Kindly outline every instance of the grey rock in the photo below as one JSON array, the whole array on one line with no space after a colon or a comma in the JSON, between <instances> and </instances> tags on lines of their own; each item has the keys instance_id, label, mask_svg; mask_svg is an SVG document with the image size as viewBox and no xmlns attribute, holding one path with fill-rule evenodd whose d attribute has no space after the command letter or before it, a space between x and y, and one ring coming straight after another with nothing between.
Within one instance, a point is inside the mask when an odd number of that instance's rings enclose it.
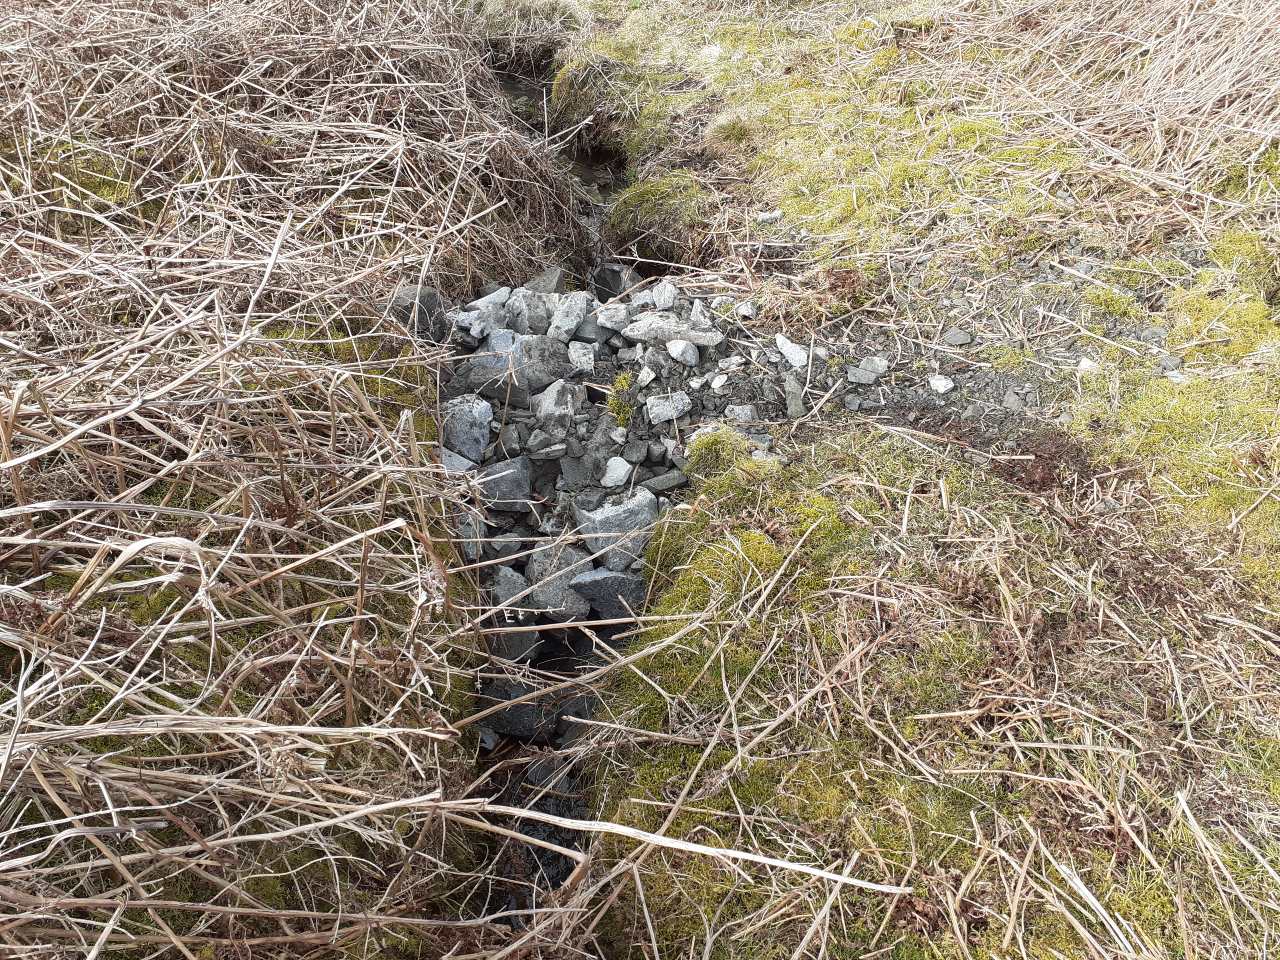
<instances>
[{"instance_id":1,"label":"grey rock","mask_svg":"<svg viewBox=\"0 0 1280 960\"><path fill-rule=\"evenodd\" d=\"M531 451L528 455L530 460L535 461L543 461L558 460L567 453L567 444L563 442L558 442L550 445L535 452Z\"/></svg>"},{"instance_id":2,"label":"grey rock","mask_svg":"<svg viewBox=\"0 0 1280 960\"><path fill-rule=\"evenodd\" d=\"M441 415L441 437L443 445L472 461L478 462L483 459L485 449L489 444L490 428L493 418L493 409L491 404L476 394L466 394L444 403Z\"/></svg>"},{"instance_id":3,"label":"grey rock","mask_svg":"<svg viewBox=\"0 0 1280 960\"><path fill-rule=\"evenodd\" d=\"M680 339L667 341L666 348L670 356L677 361L689 367L697 367L700 358L697 346L687 340Z\"/></svg>"},{"instance_id":4,"label":"grey rock","mask_svg":"<svg viewBox=\"0 0 1280 960\"><path fill-rule=\"evenodd\" d=\"M1012 412L1017 412L1021 411L1025 408L1026 404L1022 397L1014 390L1011 388L1005 391L1001 404L1003 408Z\"/></svg>"},{"instance_id":5,"label":"grey rock","mask_svg":"<svg viewBox=\"0 0 1280 960\"><path fill-rule=\"evenodd\" d=\"M688 484L688 479L685 473L677 468L658 475L644 481L639 485L657 494Z\"/></svg>"},{"instance_id":6,"label":"grey rock","mask_svg":"<svg viewBox=\"0 0 1280 960\"><path fill-rule=\"evenodd\" d=\"M526 602L529 607L554 614L566 622L584 618L589 611L589 604L568 585L577 574L591 568L588 556L582 549L562 543L557 543L539 550L531 555L526 566L526 578L533 587Z\"/></svg>"},{"instance_id":7,"label":"grey rock","mask_svg":"<svg viewBox=\"0 0 1280 960\"><path fill-rule=\"evenodd\" d=\"M563 343L546 336L530 335L517 337L515 343L516 380L520 385L531 391L541 390L566 374L569 369L567 346Z\"/></svg>"},{"instance_id":8,"label":"grey rock","mask_svg":"<svg viewBox=\"0 0 1280 960\"><path fill-rule=\"evenodd\" d=\"M1175 355L1169 354L1160 358L1158 365L1160 370L1167 373L1173 371L1181 369L1184 364L1183 358Z\"/></svg>"},{"instance_id":9,"label":"grey rock","mask_svg":"<svg viewBox=\"0 0 1280 960\"><path fill-rule=\"evenodd\" d=\"M562 296L549 321L548 335L567 344L573 337L592 309L594 301L590 294L583 292L577 292Z\"/></svg>"},{"instance_id":10,"label":"grey rock","mask_svg":"<svg viewBox=\"0 0 1280 960\"><path fill-rule=\"evenodd\" d=\"M579 342L571 342L568 346L568 362L574 373L589 375L594 374L595 362L595 345L591 343Z\"/></svg>"},{"instance_id":11,"label":"grey rock","mask_svg":"<svg viewBox=\"0 0 1280 960\"><path fill-rule=\"evenodd\" d=\"M595 479L595 473L592 468L593 464L581 457L566 456L559 461L560 477L557 483L557 490L573 491L581 490L593 483Z\"/></svg>"},{"instance_id":12,"label":"grey rock","mask_svg":"<svg viewBox=\"0 0 1280 960\"><path fill-rule=\"evenodd\" d=\"M757 316L758 310L756 305L753 301L747 300L737 305L734 312L740 318L746 320L752 320Z\"/></svg>"},{"instance_id":13,"label":"grey rock","mask_svg":"<svg viewBox=\"0 0 1280 960\"><path fill-rule=\"evenodd\" d=\"M494 605L503 606L510 604L530 587L525 577L511 567L506 565L495 568L490 590Z\"/></svg>"},{"instance_id":14,"label":"grey rock","mask_svg":"<svg viewBox=\"0 0 1280 960\"><path fill-rule=\"evenodd\" d=\"M594 315L595 322L599 328L615 332L621 332L630 322L630 315L626 305L621 303L611 303L603 305L597 309Z\"/></svg>"},{"instance_id":15,"label":"grey rock","mask_svg":"<svg viewBox=\"0 0 1280 960\"><path fill-rule=\"evenodd\" d=\"M638 438L627 441L622 454L623 459L634 465L643 462L647 455L649 446L644 440Z\"/></svg>"},{"instance_id":16,"label":"grey rock","mask_svg":"<svg viewBox=\"0 0 1280 960\"><path fill-rule=\"evenodd\" d=\"M775 344L789 365L794 369L801 369L808 366L810 358L809 349L791 340L779 332L775 337Z\"/></svg>"},{"instance_id":17,"label":"grey rock","mask_svg":"<svg viewBox=\"0 0 1280 960\"><path fill-rule=\"evenodd\" d=\"M441 464L447 475L458 475L467 473L478 468L476 463L445 447L441 447Z\"/></svg>"},{"instance_id":18,"label":"grey rock","mask_svg":"<svg viewBox=\"0 0 1280 960\"><path fill-rule=\"evenodd\" d=\"M844 398L843 403L844 407L851 412L858 412L862 405L863 401L859 398L850 394Z\"/></svg>"},{"instance_id":19,"label":"grey rock","mask_svg":"<svg viewBox=\"0 0 1280 960\"><path fill-rule=\"evenodd\" d=\"M562 268L552 266L528 282L524 287L529 290L541 294L556 294L564 291L567 278L567 274Z\"/></svg>"},{"instance_id":20,"label":"grey rock","mask_svg":"<svg viewBox=\"0 0 1280 960\"><path fill-rule=\"evenodd\" d=\"M725 335L712 325L695 324L692 319L686 321L674 313L662 311L649 311L641 314L622 330L623 335L632 341L665 343L672 340L682 339L702 347L715 347L725 340Z\"/></svg>"},{"instance_id":21,"label":"grey rock","mask_svg":"<svg viewBox=\"0 0 1280 960\"><path fill-rule=\"evenodd\" d=\"M940 395L946 395L955 389L956 384L952 379L944 375L931 375L928 379L929 388L934 392Z\"/></svg>"},{"instance_id":22,"label":"grey rock","mask_svg":"<svg viewBox=\"0 0 1280 960\"><path fill-rule=\"evenodd\" d=\"M873 374L878 377L887 373L891 367L890 361L884 357L873 355L862 358L858 368Z\"/></svg>"},{"instance_id":23,"label":"grey rock","mask_svg":"<svg viewBox=\"0 0 1280 960\"><path fill-rule=\"evenodd\" d=\"M648 460L654 463L663 463L667 459L668 453L666 444L660 441L650 441L647 445L647 456Z\"/></svg>"},{"instance_id":24,"label":"grey rock","mask_svg":"<svg viewBox=\"0 0 1280 960\"><path fill-rule=\"evenodd\" d=\"M386 305L385 312L401 323L414 335L439 343L446 342L450 332L447 318L448 304L436 288L424 285L402 287L394 294Z\"/></svg>"},{"instance_id":25,"label":"grey rock","mask_svg":"<svg viewBox=\"0 0 1280 960\"><path fill-rule=\"evenodd\" d=\"M548 742L555 733L562 705L556 697L544 696L507 706L486 718L485 725L496 734L531 742ZM540 685L529 681L506 677L487 680L480 687L478 693L482 705L487 706L504 703L534 693Z\"/></svg>"},{"instance_id":26,"label":"grey rock","mask_svg":"<svg viewBox=\"0 0 1280 960\"><path fill-rule=\"evenodd\" d=\"M657 375L651 367L645 366L637 376L636 381L637 385L640 389L644 389L655 379Z\"/></svg>"},{"instance_id":27,"label":"grey rock","mask_svg":"<svg viewBox=\"0 0 1280 960\"><path fill-rule=\"evenodd\" d=\"M605 263L592 268L588 276L588 286L598 300L607 301L620 296L643 283L643 278L633 267L615 263Z\"/></svg>"},{"instance_id":28,"label":"grey rock","mask_svg":"<svg viewBox=\"0 0 1280 960\"><path fill-rule=\"evenodd\" d=\"M526 288L518 288L512 292L505 308L509 317L512 329L532 335L545 335L549 328L551 315L557 304L559 298L553 294L535 292Z\"/></svg>"},{"instance_id":29,"label":"grey rock","mask_svg":"<svg viewBox=\"0 0 1280 960\"><path fill-rule=\"evenodd\" d=\"M530 398L530 407L539 424L540 429L559 440L566 437L580 406L586 400L586 389L582 385L570 383L564 380L556 380L539 393Z\"/></svg>"},{"instance_id":30,"label":"grey rock","mask_svg":"<svg viewBox=\"0 0 1280 960\"><path fill-rule=\"evenodd\" d=\"M804 400L804 386L797 378L789 374L784 377L783 385L787 415L792 419L800 419L808 415L808 410Z\"/></svg>"},{"instance_id":31,"label":"grey rock","mask_svg":"<svg viewBox=\"0 0 1280 960\"><path fill-rule=\"evenodd\" d=\"M646 594L646 581L634 574L603 569L596 569L578 575L570 581L570 586L589 603L591 609L603 619L619 619L628 618L643 611Z\"/></svg>"},{"instance_id":32,"label":"grey rock","mask_svg":"<svg viewBox=\"0 0 1280 960\"><path fill-rule=\"evenodd\" d=\"M636 361L639 351L635 348L623 348L616 351L616 358L619 363L630 363Z\"/></svg>"},{"instance_id":33,"label":"grey rock","mask_svg":"<svg viewBox=\"0 0 1280 960\"><path fill-rule=\"evenodd\" d=\"M510 287L498 287L466 305L465 310L472 311L504 306L509 299L512 291Z\"/></svg>"},{"instance_id":34,"label":"grey rock","mask_svg":"<svg viewBox=\"0 0 1280 960\"><path fill-rule=\"evenodd\" d=\"M1164 342L1168 335L1167 329L1160 326L1149 326L1138 333L1138 339L1144 342L1152 344L1159 344Z\"/></svg>"},{"instance_id":35,"label":"grey rock","mask_svg":"<svg viewBox=\"0 0 1280 960\"><path fill-rule=\"evenodd\" d=\"M514 556L522 552L528 539L533 536L531 532L518 527L515 531L489 538L482 546L482 555L486 558L492 560L503 560Z\"/></svg>"},{"instance_id":36,"label":"grey rock","mask_svg":"<svg viewBox=\"0 0 1280 960\"><path fill-rule=\"evenodd\" d=\"M848 367L845 372L848 382L855 385L865 386L874 384L879 379L879 375L871 371L866 370L860 367Z\"/></svg>"},{"instance_id":37,"label":"grey rock","mask_svg":"<svg viewBox=\"0 0 1280 960\"><path fill-rule=\"evenodd\" d=\"M659 310L668 311L674 309L679 293L678 288L669 280L664 279L653 287L651 291L654 307Z\"/></svg>"},{"instance_id":38,"label":"grey rock","mask_svg":"<svg viewBox=\"0 0 1280 960\"><path fill-rule=\"evenodd\" d=\"M609 459L600 482L604 488L616 488L625 485L630 478L634 466L622 457L613 456Z\"/></svg>"},{"instance_id":39,"label":"grey rock","mask_svg":"<svg viewBox=\"0 0 1280 960\"><path fill-rule=\"evenodd\" d=\"M759 420L759 414L756 405L752 404L742 404L740 405L728 405L725 409L725 415L731 420L738 422L754 422Z\"/></svg>"},{"instance_id":40,"label":"grey rock","mask_svg":"<svg viewBox=\"0 0 1280 960\"><path fill-rule=\"evenodd\" d=\"M485 466L476 480L492 508L504 512L525 512L529 510L532 487L531 465L527 457L522 456Z\"/></svg>"},{"instance_id":41,"label":"grey rock","mask_svg":"<svg viewBox=\"0 0 1280 960\"><path fill-rule=\"evenodd\" d=\"M710 387L715 393L720 394L727 392L730 377L726 374L716 374L709 382Z\"/></svg>"},{"instance_id":42,"label":"grey rock","mask_svg":"<svg viewBox=\"0 0 1280 960\"><path fill-rule=\"evenodd\" d=\"M651 424L658 424L675 420L692 410L692 402L687 393L683 391L677 391L672 393L650 397L645 400L646 411Z\"/></svg>"},{"instance_id":43,"label":"grey rock","mask_svg":"<svg viewBox=\"0 0 1280 960\"><path fill-rule=\"evenodd\" d=\"M541 650L543 642L538 632L531 631L513 632L487 634L485 642L491 657L518 663L533 660Z\"/></svg>"},{"instance_id":44,"label":"grey rock","mask_svg":"<svg viewBox=\"0 0 1280 960\"><path fill-rule=\"evenodd\" d=\"M974 339L973 335L968 331L961 328L951 328L944 333L942 340L946 345L954 347L963 347L972 344Z\"/></svg>"},{"instance_id":45,"label":"grey rock","mask_svg":"<svg viewBox=\"0 0 1280 960\"><path fill-rule=\"evenodd\" d=\"M652 526L658 517L658 502L653 492L638 487L632 495L613 503L607 502L595 510L575 509L576 521L589 549L600 556L604 566L616 571L625 570L641 556L652 534Z\"/></svg>"}]
</instances>

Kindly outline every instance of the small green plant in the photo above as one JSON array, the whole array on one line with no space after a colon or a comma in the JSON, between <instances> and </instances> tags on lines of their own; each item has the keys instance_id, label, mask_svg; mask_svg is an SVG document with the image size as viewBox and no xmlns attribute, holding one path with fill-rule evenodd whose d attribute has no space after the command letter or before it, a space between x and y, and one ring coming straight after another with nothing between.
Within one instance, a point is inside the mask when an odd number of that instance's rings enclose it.
<instances>
[{"instance_id":1,"label":"small green plant","mask_svg":"<svg viewBox=\"0 0 1280 960\"><path fill-rule=\"evenodd\" d=\"M611 386L609 396L606 402L606 406L620 427L625 427L629 426L634 410L634 401L629 395L633 385L634 377L631 371L623 371L617 375Z\"/></svg>"}]
</instances>

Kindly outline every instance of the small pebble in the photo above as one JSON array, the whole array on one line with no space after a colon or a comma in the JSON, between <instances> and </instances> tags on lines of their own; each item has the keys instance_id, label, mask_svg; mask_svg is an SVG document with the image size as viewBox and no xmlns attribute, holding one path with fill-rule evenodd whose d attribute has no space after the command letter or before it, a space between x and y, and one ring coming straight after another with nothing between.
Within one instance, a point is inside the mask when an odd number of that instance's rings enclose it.
<instances>
[{"instance_id":1,"label":"small pebble","mask_svg":"<svg viewBox=\"0 0 1280 960\"><path fill-rule=\"evenodd\" d=\"M929 377L928 384L931 390L940 395L945 395L951 392L956 386L955 382L950 378L943 375L934 375Z\"/></svg>"}]
</instances>

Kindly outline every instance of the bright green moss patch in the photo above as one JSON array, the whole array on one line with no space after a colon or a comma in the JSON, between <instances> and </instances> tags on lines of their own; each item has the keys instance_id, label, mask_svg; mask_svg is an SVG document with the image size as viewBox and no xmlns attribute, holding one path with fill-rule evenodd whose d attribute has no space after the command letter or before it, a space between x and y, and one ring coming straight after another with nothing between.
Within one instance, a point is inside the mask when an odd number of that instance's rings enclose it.
<instances>
[{"instance_id":1,"label":"bright green moss patch","mask_svg":"<svg viewBox=\"0 0 1280 960\"><path fill-rule=\"evenodd\" d=\"M1238 373L1222 379L1197 378L1188 383L1176 383L1141 370L1118 374L1118 402L1114 402L1106 378L1097 378L1076 414L1084 436L1120 462L1136 462L1152 468L1159 491L1168 495L1184 518L1213 531L1232 531L1240 538L1244 569L1276 588L1280 588L1280 504L1265 494L1276 479L1267 464L1266 444L1280 432L1280 381L1272 372Z\"/></svg>"},{"instance_id":2,"label":"bright green moss patch","mask_svg":"<svg viewBox=\"0 0 1280 960\"><path fill-rule=\"evenodd\" d=\"M1173 297L1169 310L1175 321L1169 345L1185 353L1188 357L1237 362L1258 352L1262 347L1280 342L1280 327L1272 308L1262 300L1234 289L1216 290L1210 285L1201 285L1192 290L1180 292Z\"/></svg>"},{"instance_id":3,"label":"bright green moss patch","mask_svg":"<svg viewBox=\"0 0 1280 960\"><path fill-rule=\"evenodd\" d=\"M695 245L697 229L707 209L708 195L705 189L693 175L682 172L673 172L636 183L620 192L610 206L606 219L606 230L621 241L634 242L639 250L652 259L672 262Z\"/></svg>"},{"instance_id":4,"label":"bright green moss patch","mask_svg":"<svg viewBox=\"0 0 1280 960\"><path fill-rule=\"evenodd\" d=\"M1131 295L1114 290L1108 287L1091 287L1084 295L1085 301L1096 310L1107 316L1121 320L1136 321L1145 316L1145 312Z\"/></svg>"},{"instance_id":5,"label":"bright green moss patch","mask_svg":"<svg viewBox=\"0 0 1280 960\"><path fill-rule=\"evenodd\" d=\"M612 384L606 406L618 424L624 428L628 426L634 411L634 399L631 395L634 377L631 371L624 371L619 373Z\"/></svg>"},{"instance_id":6,"label":"bright green moss patch","mask_svg":"<svg viewBox=\"0 0 1280 960\"><path fill-rule=\"evenodd\" d=\"M1223 232L1210 246L1210 256L1218 266L1233 273L1238 283L1264 300L1272 299L1280 289L1280 256L1259 234L1239 229L1232 229Z\"/></svg>"}]
</instances>

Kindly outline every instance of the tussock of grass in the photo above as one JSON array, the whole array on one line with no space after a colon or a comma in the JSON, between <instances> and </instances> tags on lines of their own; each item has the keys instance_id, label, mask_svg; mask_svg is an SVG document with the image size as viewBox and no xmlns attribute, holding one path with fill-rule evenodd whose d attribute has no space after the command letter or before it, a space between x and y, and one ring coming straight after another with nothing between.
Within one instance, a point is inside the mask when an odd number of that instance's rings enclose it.
<instances>
[{"instance_id":1,"label":"tussock of grass","mask_svg":"<svg viewBox=\"0 0 1280 960\"><path fill-rule=\"evenodd\" d=\"M676 513L656 537L651 556L667 572L655 613L699 613L700 630L655 624L646 639L677 642L636 672L619 674L606 700L616 722L637 735L614 775L605 765L600 788L605 813L648 831L828 866L864 879L910 884L913 894L894 900L808 884L780 874L609 842L603 850L624 890L603 921L613 956L692 955L722 958L790 958L821 942L829 956L968 957L1179 956L1222 949L1248 954L1276 932L1272 915L1251 908L1251 897L1273 904L1280 893L1260 860L1278 853L1263 824L1274 808L1266 757L1240 745L1264 742L1278 692L1249 628L1213 617L1232 606L1241 588L1182 545L1144 556L1131 545L1149 533L1137 489L1108 486L1109 510L1100 510L1102 488L1081 479L1066 486L1056 507L1034 501L990 475L888 437L833 440L790 467L739 460L707 473L689 510ZM1220 695L1244 675L1257 687L1249 709L1229 708ZM1189 631L1180 612L1191 601L1200 614Z\"/></svg>"},{"instance_id":2,"label":"tussock of grass","mask_svg":"<svg viewBox=\"0 0 1280 960\"><path fill-rule=\"evenodd\" d=\"M65 948L107 956L217 956L282 949L314 956L438 956L505 940L482 919L490 852L480 833L447 820L471 761L453 727L472 685L475 641L453 622L467 584L449 573L460 492L435 463L433 407L442 348L416 339L378 306L398 285L430 279L465 293L478 275L527 276L557 243L573 240L566 189L546 157L508 128L470 23L442 6L357 6L327 0L318 4L18 5L0 27L5 139L0 144L0 421L0 789L0 878L7 906L0 951L48 957Z\"/></svg>"}]
</instances>

